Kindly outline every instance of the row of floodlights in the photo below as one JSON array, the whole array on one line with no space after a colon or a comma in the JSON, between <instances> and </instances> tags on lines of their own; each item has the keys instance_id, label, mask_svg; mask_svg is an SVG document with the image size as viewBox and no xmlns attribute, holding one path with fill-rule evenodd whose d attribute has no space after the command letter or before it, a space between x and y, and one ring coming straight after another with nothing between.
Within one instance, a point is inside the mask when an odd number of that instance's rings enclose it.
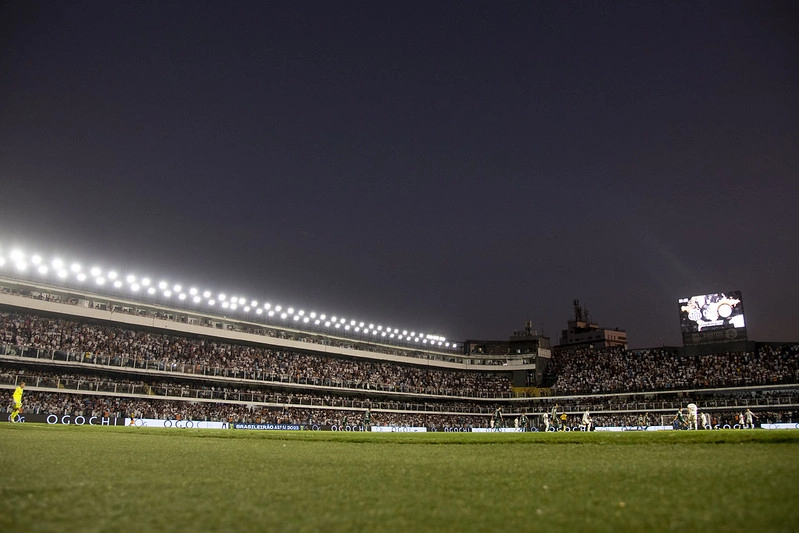
<instances>
[{"instance_id":1,"label":"row of floodlights","mask_svg":"<svg viewBox=\"0 0 799 533\"><path fill-rule=\"evenodd\" d=\"M87 272L79 262L68 263L56 257L47 263L39 254L26 255L22 250L15 249L6 254L0 253L0 268L11 267L23 275L32 272L42 276L54 276L63 281L73 279L80 283L94 283L98 290L110 287L119 290L126 286L134 294L145 294L151 297L177 298L180 302L217 307L227 310L253 313L258 316L266 316L303 325L332 328L337 330L399 341L406 341L450 348L457 348L457 344L448 342L445 337L377 325L351 319L312 312L260 302L239 296L229 296L223 293L215 293L209 290L200 290L195 287L184 288L182 284L175 284L164 281L155 282L150 277L140 277L132 274L122 275L114 270L105 271L98 267L91 267Z\"/></svg>"}]
</instances>

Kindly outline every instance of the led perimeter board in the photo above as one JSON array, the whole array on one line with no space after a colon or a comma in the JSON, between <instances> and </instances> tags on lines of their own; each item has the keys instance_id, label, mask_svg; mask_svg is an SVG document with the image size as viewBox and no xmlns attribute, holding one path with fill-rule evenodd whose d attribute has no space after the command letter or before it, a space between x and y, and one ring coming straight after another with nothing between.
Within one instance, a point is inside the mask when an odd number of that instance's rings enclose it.
<instances>
[{"instance_id":1,"label":"led perimeter board","mask_svg":"<svg viewBox=\"0 0 799 533\"><path fill-rule=\"evenodd\" d=\"M684 345L691 345L747 340L741 291L730 291L729 292L698 295L679 299L680 322Z\"/></svg>"}]
</instances>

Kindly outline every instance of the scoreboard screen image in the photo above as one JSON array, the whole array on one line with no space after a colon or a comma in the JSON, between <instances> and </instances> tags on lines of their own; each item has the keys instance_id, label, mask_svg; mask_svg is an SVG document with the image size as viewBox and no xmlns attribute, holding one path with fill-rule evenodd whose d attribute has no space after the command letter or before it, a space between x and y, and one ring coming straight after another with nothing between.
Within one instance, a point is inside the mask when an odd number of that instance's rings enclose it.
<instances>
[{"instance_id":1,"label":"scoreboard screen image","mask_svg":"<svg viewBox=\"0 0 799 533\"><path fill-rule=\"evenodd\" d=\"M698 295L679 299L681 331L686 342L707 342L712 340L733 339L745 338L745 322L741 292L736 290L727 292Z\"/></svg>"}]
</instances>

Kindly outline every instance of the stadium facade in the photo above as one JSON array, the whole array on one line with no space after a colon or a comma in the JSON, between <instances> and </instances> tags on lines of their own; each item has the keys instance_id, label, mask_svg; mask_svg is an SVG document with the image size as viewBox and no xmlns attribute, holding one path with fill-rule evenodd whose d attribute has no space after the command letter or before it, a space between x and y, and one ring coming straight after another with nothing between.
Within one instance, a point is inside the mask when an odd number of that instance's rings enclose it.
<instances>
[{"instance_id":1,"label":"stadium facade","mask_svg":"<svg viewBox=\"0 0 799 533\"><path fill-rule=\"evenodd\" d=\"M0 276L0 386L9 393L20 381L26 381L25 406L30 419L56 420L163 420L171 424L211 422L249 429L353 429L422 428L447 431L542 429L544 413L555 412L566 430L581 430L581 414L590 410L595 425L637 428L659 424L691 400L710 415L709 427L735 427L746 408L755 412L760 423L792 423L799 398L799 346L756 343L748 353L713 353L708 361L667 350L626 351L626 341L591 347L590 358L578 349L554 358L548 339L534 331L529 323L506 341L468 341L448 344L435 337L388 339L372 330L356 332L300 326L308 322L257 321L228 310L224 313L46 282L32 277L10 275ZM645 360L668 362L675 368L673 380L639 379L648 372L633 362ZM605 380L594 383L575 370L575 366ZM722 379L707 378L707 367L721 369Z\"/></svg>"}]
</instances>

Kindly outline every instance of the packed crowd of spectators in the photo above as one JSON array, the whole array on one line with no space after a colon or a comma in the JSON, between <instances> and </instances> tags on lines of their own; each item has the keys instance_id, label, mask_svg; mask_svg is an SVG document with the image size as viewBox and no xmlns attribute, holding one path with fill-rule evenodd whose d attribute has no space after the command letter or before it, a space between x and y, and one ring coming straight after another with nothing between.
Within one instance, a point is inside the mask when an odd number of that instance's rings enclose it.
<instances>
[{"instance_id":1,"label":"packed crowd of spectators","mask_svg":"<svg viewBox=\"0 0 799 533\"><path fill-rule=\"evenodd\" d=\"M115 326L34 315L0 312L0 344L54 351L57 358L70 355L78 360L116 366L141 366L213 375L220 373L253 379L276 381L286 380L313 384L392 391L479 397L507 396L510 391L510 376L508 372L457 371L400 364L386 361L339 358L319 353L303 353L242 344L233 344L210 338L189 337L123 328Z\"/></svg>"},{"instance_id":2,"label":"packed crowd of spectators","mask_svg":"<svg viewBox=\"0 0 799 533\"><path fill-rule=\"evenodd\" d=\"M35 369L16 358L0 363L0 384L14 386L23 376L31 387L64 390L58 393L33 390L26 394L26 408L32 412L123 416L261 423L344 424L359 420L365 409L373 409L375 425L412 425L443 428L486 427L497 404L510 413L527 413L539 427L542 413L549 412L558 401L570 424L586 409L594 413L596 425L636 425L644 412L652 412L653 422L693 400L726 424L739 405L759 408L762 421L792 421L797 388L767 389L774 384L799 384L799 345L763 345L755 352L720 353L697 356L681 356L674 351L605 349L564 351L554 354L551 365L557 375L551 397L510 399L510 372L454 370L404 364L378 359L351 359L312 351L296 352L259 345L237 344L210 337L192 337L26 313L0 312L0 353L15 355L28 348L52 354L50 365L39 360ZM701 392L705 388L766 386L758 391ZM91 365L65 365L60 362L80 361ZM476 398L491 398L490 403Z\"/></svg>"},{"instance_id":3,"label":"packed crowd of spectators","mask_svg":"<svg viewBox=\"0 0 799 533\"><path fill-rule=\"evenodd\" d=\"M790 345L776 348L766 344L755 352L718 353L694 356L680 356L671 351L654 349L648 350L624 350L620 348L592 349L575 349L559 353L553 357L551 371L558 376L552 388L554 394L562 395L610 393L764 385L787 383L799 383L799 345Z\"/></svg>"}]
</instances>

